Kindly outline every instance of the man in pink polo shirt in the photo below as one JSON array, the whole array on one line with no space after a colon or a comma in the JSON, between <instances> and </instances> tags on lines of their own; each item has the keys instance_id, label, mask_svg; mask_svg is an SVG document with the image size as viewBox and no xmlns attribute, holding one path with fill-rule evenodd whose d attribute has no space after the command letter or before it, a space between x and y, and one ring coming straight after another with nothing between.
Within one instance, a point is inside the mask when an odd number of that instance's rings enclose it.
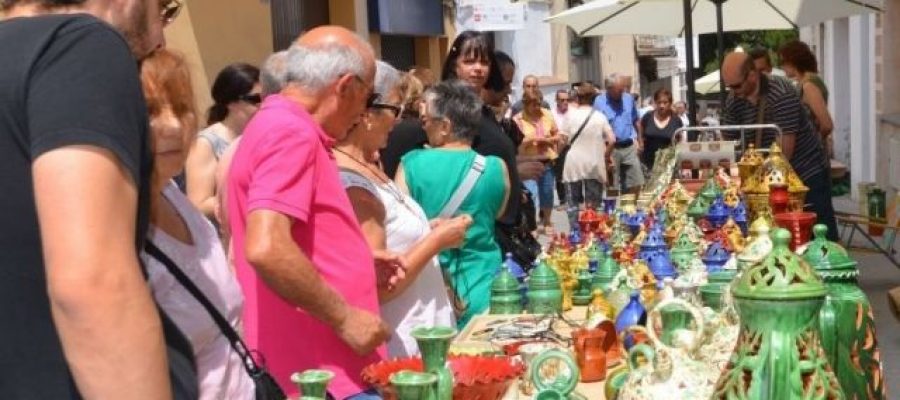
<instances>
[{"instance_id":1,"label":"man in pink polo shirt","mask_svg":"<svg viewBox=\"0 0 900 400\"><path fill-rule=\"evenodd\" d=\"M266 98L260 109L245 128L240 145L234 154L228 180L228 209L237 274L246 296L244 313L245 333L248 345L262 353L270 370L283 388L293 392L289 377L292 372L312 368L325 368L336 374L328 389L337 398L369 398L359 373L364 367L385 358L384 342L389 336L387 327L380 318L373 256L358 225L351 205L341 184L331 148L360 118L372 89L375 69L373 52L370 46L348 30L332 26L317 28L300 37L288 53L287 84L280 93Z\"/></svg>"}]
</instances>

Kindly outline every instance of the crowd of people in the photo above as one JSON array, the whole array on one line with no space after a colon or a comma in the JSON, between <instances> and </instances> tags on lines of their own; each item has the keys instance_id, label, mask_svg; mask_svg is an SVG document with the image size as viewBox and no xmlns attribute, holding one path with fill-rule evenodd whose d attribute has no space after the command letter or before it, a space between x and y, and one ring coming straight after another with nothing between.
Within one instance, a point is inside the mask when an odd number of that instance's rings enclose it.
<instances>
[{"instance_id":1,"label":"crowd of people","mask_svg":"<svg viewBox=\"0 0 900 400\"><path fill-rule=\"evenodd\" d=\"M211 109L196 111L188 64L180 53L163 48L161 30L179 14L180 1L125 0L116 8L106 0L2 0L7 19L0 23L0 42L8 44L0 78L0 152L4 252L0 252L5 345L0 354L0 398L254 399L265 384L256 373L262 364L281 388L289 392L291 372L320 367L336 373L328 389L335 399L379 398L359 375L368 364L417 352L411 329L423 325L463 326L488 308L491 282L508 251L522 257L521 240L551 233L554 192L569 211L599 206L612 179L624 193L638 191L657 151L670 145L674 131L687 124L685 109L665 88L653 93L652 109L642 111L624 76L610 74L601 89L586 81L556 92L553 110L545 101L536 76L525 76L521 100L510 98L516 63L481 32L464 31L453 40L438 81L425 67L403 73L375 56L369 43L346 29L327 25L306 32L286 50L272 54L260 68L239 62L225 67L213 81ZM811 191L808 200L823 220L831 209L823 140L833 127L824 105L828 94L800 42L780 49L783 69L800 83L800 93L786 80L767 76L746 53L727 56L722 73L732 93L725 107L725 123L774 122L784 129L784 152ZM760 132L764 146L774 140L773 132Z\"/></svg>"}]
</instances>

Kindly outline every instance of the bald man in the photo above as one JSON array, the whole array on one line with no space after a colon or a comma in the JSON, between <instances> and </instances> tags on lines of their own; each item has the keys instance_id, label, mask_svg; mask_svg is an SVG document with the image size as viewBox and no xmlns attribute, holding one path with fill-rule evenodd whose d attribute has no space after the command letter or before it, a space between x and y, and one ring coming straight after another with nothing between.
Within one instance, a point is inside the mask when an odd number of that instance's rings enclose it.
<instances>
[{"instance_id":1,"label":"bald man","mask_svg":"<svg viewBox=\"0 0 900 400\"><path fill-rule=\"evenodd\" d=\"M247 343L265 356L269 369L283 389L295 387L289 380L291 372L320 367L336 373L329 389L337 399L364 399L373 396L359 376L365 366L384 359L388 329L379 316L378 294L380 289L373 256L340 181L331 146L346 135L350 128L359 121L372 94L375 69L372 47L353 33L341 27L325 26L308 31L288 50L286 84L279 94L268 96L243 132L241 143L234 154L228 180L228 207L237 275L246 295L244 317Z\"/></svg>"},{"instance_id":2,"label":"bald man","mask_svg":"<svg viewBox=\"0 0 900 400\"><path fill-rule=\"evenodd\" d=\"M539 83L538 78L534 75L527 75L523 78L522 87L522 93L528 90L535 90L539 89ZM520 99L511 106L510 111L510 117L520 113L524 107L522 100ZM545 100L541 99L541 107L549 110L550 106Z\"/></svg>"},{"instance_id":3,"label":"bald man","mask_svg":"<svg viewBox=\"0 0 900 400\"><path fill-rule=\"evenodd\" d=\"M820 137L816 132L796 90L789 80L776 76L768 76L756 69L753 58L746 53L734 52L725 57L722 69L723 80L730 93L724 107L723 125L766 123L778 125L783 133L781 149L795 171L810 190L806 199L809 211L816 212L819 223L828 225L830 238L837 241L837 233L831 196L831 186L829 164ZM777 134L774 130L746 132L746 141L767 148L775 141ZM727 139L738 140L741 134L736 131L723 131Z\"/></svg>"}]
</instances>

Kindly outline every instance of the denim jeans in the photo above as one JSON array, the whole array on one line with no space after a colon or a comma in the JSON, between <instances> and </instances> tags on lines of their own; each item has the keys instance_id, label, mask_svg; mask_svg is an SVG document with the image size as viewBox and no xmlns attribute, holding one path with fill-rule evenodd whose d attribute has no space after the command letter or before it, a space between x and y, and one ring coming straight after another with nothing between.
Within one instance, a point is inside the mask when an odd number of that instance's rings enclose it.
<instances>
[{"instance_id":1,"label":"denim jeans","mask_svg":"<svg viewBox=\"0 0 900 400\"><path fill-rule=\"evenodd\" d=\"M526 187L533 193L537 195L536 206L539 208L543 208L548 209L553 208L555 185L556 183L552 167L548 164L540 177L536 180L530 180L525 182Z\"/></svg>"}]
</instances>

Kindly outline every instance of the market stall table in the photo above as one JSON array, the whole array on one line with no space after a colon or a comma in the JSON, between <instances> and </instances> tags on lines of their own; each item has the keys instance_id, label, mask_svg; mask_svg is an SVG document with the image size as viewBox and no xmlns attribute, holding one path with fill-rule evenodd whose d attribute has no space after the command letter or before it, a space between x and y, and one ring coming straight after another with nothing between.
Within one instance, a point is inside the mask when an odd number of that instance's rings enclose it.
<instances>
[{"instance_id":1,"label":"market stall table","mask_svg":"<svg viewBox=\"0 0 900 400\"><path fill-rule=\"evenodd\" d=\"M489 335L479 335L479 333L519 317L533 317L540 318L540 315L530 314L483 314L473 318L454 340L450 352L502 352L504 345L520 341L514 340L491 341ZM576 387L575 392L589 399L605 400L604 388L606 380L589 383L579 382ZM522 394L519 383L524 379L528 379L526 374L520 380L512 385L504 396L503 400L531 399L537 394L533 391L531 395ZM587 306L575 306L570 310L564 313L566 319L577 324L583 324ZM553 323L553 330L565 339L570 339L573 328L561 319L556 318ZM623 364L625 360L621 360L614 367L608 364L607 373ZM571 345L567 348L575 359L574 350Z\"/></svg>"}]
</instances>

